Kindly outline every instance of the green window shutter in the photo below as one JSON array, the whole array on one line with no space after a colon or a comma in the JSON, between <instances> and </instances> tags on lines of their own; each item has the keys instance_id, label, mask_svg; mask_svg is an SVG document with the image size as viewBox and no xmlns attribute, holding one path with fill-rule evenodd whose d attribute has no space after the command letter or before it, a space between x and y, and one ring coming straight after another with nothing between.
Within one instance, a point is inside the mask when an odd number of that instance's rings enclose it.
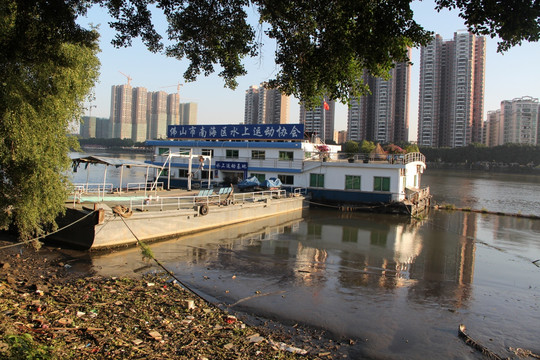
<instances>
[{"instance_id":1,"label":"green window shutter","mask_svg":"<svg viewBox=\"0 0 540 360\"><path fill-rule=\"evenodd\" d=\"M384 191L390 191L390 179L389 177L385 177L381 179L383 180L382 189Z\"/></svg>"},{"instance_id":2,"label":"green window shutter","mask_svg":"<svg viewBox=\"0 0 540 360\"><path fill-rule=\"evenodd\" d=\"M381 178L379 177L374 177L374 191L381 191Z\"/></svg>"},{"instance_id":3,"label":"green window shutter","mask_svg":"<svg viewBox=\"0 0 540 360\"><path fill-rule=\"evenodd\" d=\"M310 174L310 187L324 187L324 174Z\"/></svg>"}]
</instances>

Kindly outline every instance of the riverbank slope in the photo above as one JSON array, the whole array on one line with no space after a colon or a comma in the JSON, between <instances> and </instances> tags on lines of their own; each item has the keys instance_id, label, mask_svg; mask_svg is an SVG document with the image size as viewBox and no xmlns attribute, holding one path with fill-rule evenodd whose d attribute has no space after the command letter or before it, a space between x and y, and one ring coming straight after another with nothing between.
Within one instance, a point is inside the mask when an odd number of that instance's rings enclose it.
<instances>
[{"instance_id":1,"label":"riverbank slope","mask_svg":"<svg viewBox=\"0 0 540 360\"><path fill-rule=\"evenodd\" d=\"M307 340L298 346L293 346L291 337L286 334L269 328L248 326L235 316L228 314L184 289L168 277L159 274L137 278L105 278L71 271L70 263L75 259L69 253L53 248L44 247L37 251L30 247L22 246L5 247L15 244L9 237L0 242L0 358L74 359L83 357L89 359L143 358L148 359L324 359L331 358L331 352Z\"/></svg>"}]
</instances>

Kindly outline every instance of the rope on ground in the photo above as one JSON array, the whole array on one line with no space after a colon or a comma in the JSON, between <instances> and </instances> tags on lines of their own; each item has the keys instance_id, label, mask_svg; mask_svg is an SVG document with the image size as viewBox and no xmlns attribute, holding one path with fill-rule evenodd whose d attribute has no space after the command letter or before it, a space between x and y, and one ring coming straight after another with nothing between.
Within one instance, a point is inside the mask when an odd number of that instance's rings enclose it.
<instances>
[{"instance_id":1,"label":"rope on ground","mask_svg":"<svg viewBox=\"0 0 540 360\"><path fill-rule=\"evenodd\" d=\"M460 324L458 332L458 336L464 340L466 344L474 348L479 351L488 358L490 359L497 360L503 360L500 356L495 353L471 338L466 332L466 328L464 324Z\"/></svg>"},{"instance_id":2,"label":"rope on ground","mask_svg":"<svg viewBox=\"0 0 540 360\"><path fill-rule=\"evenodd\" d=\"M273 292L265 293L258 293L255 295L254 295L240 299L234 303L227 306L229 307L233 307L245 301L247 301L254 298L265 296L273 295L277 295L282 294L286 292L285 290L282 290Z\"/></svg>"},{"instance_id":3,"label":"rope on ground","mask_svg":"<svg viewBox=\"0 0 540 360\"><path fill-rule=\"evenodd\" d=\"M8 248L27 244L54 234L66 229L75 224L83 220L97 211L98 210L94 210L81 218L63 227L56 230L56 231L45 234L32 239L1 247L0 246L0 250L2 250Z\"/></svg>"},{"instance_id":4,"label":"rope on ground","mask_svg":"<svg viewBox=\"0 0 540 360\"><path fill-rule=\"evenodd\" d=\"M186 284L179 279L157 259L153 255L146 252L146 254L161 268L170 276L176 280L182 287L209 304L211 303L200 295ZM126 222L124 217L120 216L120 218L134 237L140 247L144 250L148 250L148 245L141 241L136 235Z\"/></svg>"}]
</instances>

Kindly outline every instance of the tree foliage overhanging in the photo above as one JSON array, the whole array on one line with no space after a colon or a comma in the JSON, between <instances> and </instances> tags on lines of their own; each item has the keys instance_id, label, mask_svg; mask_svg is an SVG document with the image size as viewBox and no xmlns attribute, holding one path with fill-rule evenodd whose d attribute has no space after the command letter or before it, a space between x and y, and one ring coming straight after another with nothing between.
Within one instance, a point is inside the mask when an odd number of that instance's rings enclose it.
<instances>
[{"instance_id":1,"label":"tree foliage overhanging","mask_svg":"<svg viewBox=\"0 0 540 360\"><path fill-rule=\"evenodd\" d=\"M65 1L29 1L3 0L0 5L0 139L0 228L5 228L12 224L23 238L39 233L44 225L54 224L55 217L64 209L68 179L64 173L70 166L69 149L75 144L66 136L70 122L80 116L84 99L90 91L98 77L99 61L97 57L98 32L83 29L75 25L76 9L66 6Z\"/></svg>"},{"instance_id":2,"label":"tree foliage overhanging","mask_svg":"<svg viewBox=\"0 0 540 360\"><path fill-rule=\"evenodd\" d=\"M238 85L236 79L246 73L242 62L247 56L259 57L262 47L263 33L276 42L276 77L268 80L268 85L300 99L308 105L318 104L323 96L344 102L367 91L366 85L360 80L365 69L375 76L386 76L393 63L408 60L406 48L428 43L432 34L414 21L410 0L373 1L369 0L89 0L2 0L0 4L0 134L0 229L14 223L23 237L40 231L42 225L53 224L55 216L62 211L67 179L62 173L69 165L67 154L72 143L66 135L69 122L80 116L83 101L98 78L98 32L77 26L76 19L93 6L105 7L114 20L110 24L117 32L113 46L129 46L134 38L140 38L149 50L179 59L186 59L191 63L184 75L186 81L193 81L201 74L208 75L219 69L226 86L234 89ZM503 51L524 41L538 41L540 34L540 3L536 0L434 0L438 9L457 8L471 32L488 36L500 36L499 50ZM163 11L169 24L165 35L157 33L152 17L152 11ZM253 26L248 20L248 12L257 12L260 21Z\"/></svg>"},{"instance_id":3,"label":"tree foliage overhanging","mask_svg":"<svg viewBox=\"0 0 540 360\"><path fill-rule=\"evenodd\" d=\"M276 42L275 59L277 74L267 82L270 87L278 88L288 95L293 95L308 104L318 104L323 95L344 102L367 91L367 86L361 81L363 69L367 69L373 76L386 76L393 63L408 60L406 49L427 43L433 34L419 25L413 18L412 1L336 0L332 1L310 0L154 0L120 1L93 0L93 2L107 7L114 20L110 24L118 33L113 42L115 46L129 46L133 38L140 37L150 51L161 52L178 59L186 58L191 62L183 77L188 81L194 81L199 74L209 75L218 67L227 87L236 88L236 78L246 73L241 59L260 54L263 33ZM499 50L503 51L524 41L538 41L540 34L540 3L535 0L435 0L436 10L457 9L470 31L480 35L500 36ZM167 34L159 34L154 27L148 5L153 4L168 18ZM252 26L248 20L248 13L257 13L260 21ZM172 44L165 47L163 37ZM511 13L520 16L507 16Z\"/></svg>"}]
</instances>

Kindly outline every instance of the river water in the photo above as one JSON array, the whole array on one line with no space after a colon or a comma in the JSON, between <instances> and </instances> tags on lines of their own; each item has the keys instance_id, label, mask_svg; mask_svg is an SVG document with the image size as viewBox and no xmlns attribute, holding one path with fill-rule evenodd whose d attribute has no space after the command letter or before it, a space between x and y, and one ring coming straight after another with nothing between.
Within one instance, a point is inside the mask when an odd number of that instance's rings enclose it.
<instances>
[{"instance_id":1,"label":"river water","mask_svg":"<svg viewBox=\"0 0 540 360\"><path fill-rule=\"evenodd\" d=\"M515 217L463 212L431 211L424 220L414 220L400 216L340 212L331 210L311 209L305 211L151 244L154 255L189 286L213 301L232 310L324 330L329 337L346 341L339 355L354 359L481 359L481 355L457 337L458 325L464 323L473 338L501 356L512 356L509 347L527 349L540 354L540 268L532 262L540 258L540 220ZM430 185L435 202L493 211L540 215L540 176L459 172L427 169L422 179L423 185ZM138 248L86 255L77 266L87 266L104 275L115 276L153 271L153 265L142 260ZM85 178L84 173L75 176Z\"/></svg>"}]
</instances>

